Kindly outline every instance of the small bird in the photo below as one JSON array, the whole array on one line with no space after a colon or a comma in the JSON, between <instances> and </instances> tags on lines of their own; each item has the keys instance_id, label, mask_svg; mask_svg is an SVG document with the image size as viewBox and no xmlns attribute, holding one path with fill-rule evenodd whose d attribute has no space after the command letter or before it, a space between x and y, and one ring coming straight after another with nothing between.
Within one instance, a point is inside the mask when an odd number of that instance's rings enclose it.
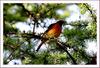
<instances>
[{"instance_id":1,"label":"small bird","mask_svg":"<svg viewBox=\"0 0 100 68\"><path fill-rule=\"evenodd\" d=\"M43 34L42 37L44 38L48 38L46 39L41 39L42 42L41 42L36 51L38 52L38 51L42 45L44 43L48 40L47 39L60 37L58 36L61 34L62 30L62 24L66 22L64 20L60 20L55 23L51 24L48 28Z\"/></svg>"}]
</instances>

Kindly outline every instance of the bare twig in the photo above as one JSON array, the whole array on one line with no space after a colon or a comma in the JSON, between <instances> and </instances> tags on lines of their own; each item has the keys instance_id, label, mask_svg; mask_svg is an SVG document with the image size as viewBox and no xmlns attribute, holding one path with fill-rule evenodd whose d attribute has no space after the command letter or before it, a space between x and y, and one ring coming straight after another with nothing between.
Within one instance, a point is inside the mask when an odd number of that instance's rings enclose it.
<instances>
[{"instance_id":1,"label":"bare twig","mask_svg":"<svg viewBox=\"0 0 100 68\"><path fill-rule=\"evenodd\" d=\"M96 17L94 17L93 12L89 7L89 5L88 4L84 4L91 14L91 18L92 17L94 22L96 22Z\"/></svg>"},{"instance_id":2,"label":"bare twig","mask_svg":"<svg viewBox=\"0 0 100 68\"><path fill-rule=\"evenodd\" d=\"M77 64L76 61L67 50L65 46L65 45L58 41L56 42L58 46L66 52L73 62L73 64Z\"/></svg>"},{"instance_id":3,"label":"bare twig","mask_svg":"<svg viewBox=\"0 0 100 68\"><path fill-rule=\"evenodd\" d=\"M9 56L5 59L6 63L7 63L11 62L6 60L10 59L11 61L11 57L15 52L17 48L18 50L19 46L15 47L9 46L11 45L5 45L8 46L12 49L12 51Z\"/></svg>"},{"instance_id":4,"label":"bare twig","mask_svg":"<svg viewBox=\"0 0 100 68\"><path fill-rule=\"evenodd\" d=\"M38 35L25 33L21 35L21 36L25 38L29 38L32 39L30 38L41 39L48 39L41 36L42 35Z\"/></svg>"},{"instance_id":5,"label":"bare twig","mask_svg":"<svg viewBox=\"0 0 100 68\"><path fill-rule=\"evenodd\" d=\"M11 62L6 60L10 59L11 61L11 56L14 54L15 50L13 50L10 54L4 61L6 61L6 63L7 63Z\"/></svg>"}]
</instances>

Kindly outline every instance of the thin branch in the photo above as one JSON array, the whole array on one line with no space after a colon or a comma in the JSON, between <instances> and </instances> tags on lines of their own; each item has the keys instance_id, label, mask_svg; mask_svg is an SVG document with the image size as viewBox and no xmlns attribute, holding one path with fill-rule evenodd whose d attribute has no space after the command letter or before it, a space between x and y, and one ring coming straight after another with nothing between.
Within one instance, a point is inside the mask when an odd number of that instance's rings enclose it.
<instances>
[{"instance_id":1,"label":"thin branch","mask_svg":"<svg viewBox=\"0 0 100 68\"><path fill-rule=\"evenodd\" d=\"M92 21L96 22L96 17L94 17L93 12L89 7L89 5L88 4L84 4L91 14L93 16L91 16L94 20Z\"/></svg>"},{"instance_id":2,"label":"thin branch","mask_svg":"<svg viewBox=\"0 0 100 68\"><path fill-rule=\"evenodd\" d=\"M30 17L30 15L33 16L35 14L33 13L32 12L27 10L24 6L23 4L18 4L18 6L21 6L25 13L26 12Z\"/></svg>"},{"instance_id":3,"label":"thin branch","mask_svg":"<svg viewBox=\"0 0 100 68\"><path fill-rule=\"evenodd\" d=\"M73 64L77 64L76 61L67 50L64 44L63 44L58 41L57 40L57 45L66 52L73 62Z\"/></svg>"},{"instance_id":4,"label":"thin branch","mask_svg":"<svg viewBox=\"0 0 100 68\"><path fill-rule=\"evenodd\" d=\"M37 20L34 13L33 12L26 9L23 5L24 4L19 4L19 6L21 6L23 10L27 13L31 20L34 21L33 28L33 32L34 34L36 24L37 22Z\"/></svg>"},{"instance_id":5,"label":"thin branch","mask_svg":"<svg viewBox=\"0 0 100 68\"><path fill-rule=\"evenodd\" d=\"M42 35L38 35L25 33L20 35L25 38L29 38L32 39L30 38L41 39L48 39L41 36Z\"/></svg>"},{"instance_id":6,"label":"thin branch","mask_svg":"<svg viewBox=\"0 0 100 68\"><path fill-rule=\"evenodd\" d=\"M15 48L7 44L6 46L9 46L12 50L12 51L9 56L5 59L6 63L9 63L10 61L7 62L8 59L12 60L11 59L11 57L19 47L19 46Z\"/></svg>"},{"instance_id":7,"label":"thin branch","mask_svg":"<svg viewBox=\"0 0 100 68\"><path fill-rule=\"evenodd\" d=\"M11 61L7 61L8 59L12 60L11 59L10 57L14 54L15 50L13 50L10 54L4 61L6 61L6 63L9 63Z\"/></svg>"}]
</instances>

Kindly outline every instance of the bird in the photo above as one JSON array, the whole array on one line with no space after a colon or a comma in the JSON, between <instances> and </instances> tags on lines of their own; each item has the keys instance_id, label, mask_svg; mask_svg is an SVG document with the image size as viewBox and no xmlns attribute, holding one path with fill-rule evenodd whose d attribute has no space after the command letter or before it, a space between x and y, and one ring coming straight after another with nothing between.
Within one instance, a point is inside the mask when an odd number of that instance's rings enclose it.
<instances>
[{"instance_id":1,"label":"bird","mask_svg":"<svg viewBox=\"0 0 100 68\"><path fill-rule=\"evenodd\" d=\"M46 39L41 39L42 42L40 43L36 50L38 52L42 45L43 44L49 39L52 38L58 38L60 35L62 31L62 24L66 23L65 22L64 20L60 20L55 23L51 24L43 34L42 37L44 38L48 38Z\"/></svg>"}]
</instances>

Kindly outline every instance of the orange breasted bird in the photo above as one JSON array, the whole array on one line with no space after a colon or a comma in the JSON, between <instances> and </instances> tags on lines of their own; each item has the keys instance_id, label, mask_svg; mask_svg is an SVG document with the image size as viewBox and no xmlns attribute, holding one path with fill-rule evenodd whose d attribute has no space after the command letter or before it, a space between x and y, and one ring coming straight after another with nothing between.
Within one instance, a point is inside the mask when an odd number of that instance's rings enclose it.
<instances>
[{"instance_id":1,"label":"orange breasted bird","mask_svg":"<svg viewBox=\"0 0 100 68\"><path fill-rule=\"evenodd\" d=\"M57 21L57 22L50 25L47 30L43 33L42 37L50 39L51 38L55 38L59 37L60 33L61 35L62 29L62 24L66 22L64 20L61 20ZM44 43L48 40L46 39L41 39L42 42L41 42L36 51L38 51L42 45Z\"/></svg>"}]
</instances>

